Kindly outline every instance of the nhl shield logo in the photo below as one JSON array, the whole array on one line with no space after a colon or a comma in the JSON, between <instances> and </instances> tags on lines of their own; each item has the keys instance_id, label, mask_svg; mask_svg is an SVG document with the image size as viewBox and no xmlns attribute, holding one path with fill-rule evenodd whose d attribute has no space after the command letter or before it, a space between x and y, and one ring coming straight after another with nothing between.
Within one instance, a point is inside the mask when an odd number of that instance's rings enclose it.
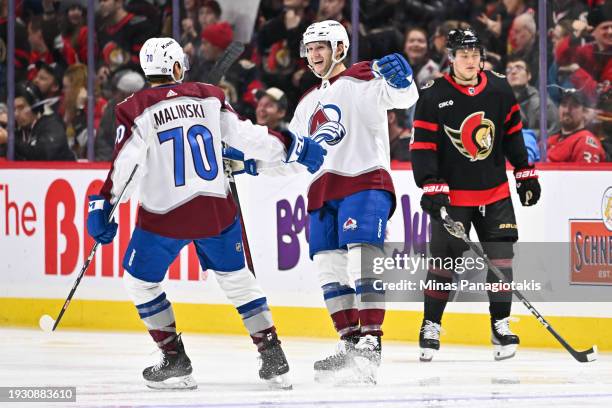
<instances>
[{"instance_id":1,"label":"nhl shield logo","mask_svg":"<svg viewBox=\"0 0 612 408\"><path fill-rule=\"evenodd\" d=\"M444 129L453 144L461 154L473 161L482 160L486 159L491 153L493 146L495 131L495 126L491 120L485 118L483 111L473 113L464 119L459 130L455 130L445 125Z\"/></svg>"},{"instance_id":2,"label":"nhl shield logo","mask_svg":"<svg viewBox=\"0 0 612 408\"><path fill-rule=\"evenodd\" d=\"M235 248L236 252L241 252L242 250L242 244L241 242L237 242L235 245Z\"/></svg>"},{"instance_id":3,"label":"nhl shield logo","mask_svg":"<svg viewBox=\"0 0 612 408\"><path fill-rule=\"evenodd\" d=\"M354 219L349 217L344 223L343 226L343 231L356 230L357 228L357 221Z\"/></svg>"}]
</instances>

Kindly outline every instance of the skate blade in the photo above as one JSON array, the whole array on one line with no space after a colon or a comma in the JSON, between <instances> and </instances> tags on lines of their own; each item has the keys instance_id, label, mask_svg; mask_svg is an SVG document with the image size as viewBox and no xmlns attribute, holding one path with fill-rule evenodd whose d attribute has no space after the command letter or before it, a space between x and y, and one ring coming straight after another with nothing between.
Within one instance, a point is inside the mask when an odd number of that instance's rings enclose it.
<instances>
[{"instance_id":1,"label":"skate blade","mask_svg":"<svg viewBox=\"0 0 612 408\"><path fill-rule=\"evenodd\" d=\"M517 348L518 348L518 344L511 344L506 346L496 345L495 347L494 354L494 358L496 361L500 361L504 360L509 359L515 356Z\"/></svg>"},{"instance_id":2,"label":"skate blade","mask_svg":"<svg viewBox=\"0 0 612 408\"><path fill-rule=\"evenodd\" d=\"M265 380L268 385L269 389L275 389L290 390L293 388L289 378L288 374L281 374L281 375Z\"/></svg>"},{"instance_id":3,"label":"skate blade","mask_svg":"<svg viewBox=\"0 0 612 408\"><path fill-rule=\"evenodd\" d=\"M377 374L378 364L372 361L365 357L355 356L353 360L354 362L353 369L354 375L354 379L356 384L363 384L376 385L377 381Z\"/></svg>"},{"instance_id":4,"label":"skate blade","mask_svg":"<svg viewBox=\"0 0 612 408\"><path fill-rule=\"evenodd\" d=\"M179 377L173 377L166 380L157 382L153 381L145 381L146 386L152 389L167 390L192 390L197 388L197 383L191 375Z\"/></svg>"},{"instance_id":5,"label":"skate blade","mask_svg":"<svg viewBox=\"0 0 612 408\"><path fill-rule=\"evenodd\" d=\"M420 348L419 359L422 362L431 362L437 350L429 348Z\"/></svg>"}]
</instances>

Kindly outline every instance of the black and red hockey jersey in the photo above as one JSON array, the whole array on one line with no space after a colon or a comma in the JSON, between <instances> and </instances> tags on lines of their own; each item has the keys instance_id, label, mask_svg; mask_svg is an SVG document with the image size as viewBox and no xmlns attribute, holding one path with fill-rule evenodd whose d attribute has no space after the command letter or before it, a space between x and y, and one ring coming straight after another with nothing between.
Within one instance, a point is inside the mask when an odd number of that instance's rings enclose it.
<instances>
[{"instance_id":1,"label":"black and red hockey jersey","mask_svg":"<svg viewBox=\"0 0 612 408\"><path fill-rule=\"evenodd\" d=\"M504 76L490 71L481 71L476 86L463 86L456 83L449 74L428 83L422 88L420 97L417 103L411 152L415 181L420 188L429 180L444 180L449 186L451 204L457 206L478 206L495 202L510 195L506 171L506 157L515 168L525 168L529 164L521 129L520 110L512 91Z\"/></svg>"}]
</instances>

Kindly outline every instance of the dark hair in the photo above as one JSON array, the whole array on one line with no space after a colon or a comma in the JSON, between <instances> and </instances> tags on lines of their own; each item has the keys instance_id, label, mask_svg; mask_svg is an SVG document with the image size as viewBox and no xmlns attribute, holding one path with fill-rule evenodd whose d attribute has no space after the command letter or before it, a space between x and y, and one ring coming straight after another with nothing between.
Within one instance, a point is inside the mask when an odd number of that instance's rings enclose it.
<instances>
[{"instance_id":1,"label":"dark hair","mask_svg":"<svg viewBox=\"0 0 612 408\"><path fill-rule=\"evenodd\" d=\"M525 64L526 72L532 75L530 67L526 60L524 58L516 56L511 56L513 57L509 57L506 63L506 68L508 64L518 62L522 62Z\"/></svg>"},{"instance_id":2,"label":"dark hair","mask_svg":"<svg viewBox=\"0 0 612 408\"><path fill-rule=\"evenodd\" d=\"M202 6L202 7L206 7L210 8L217 18L220 18L221 14L221 8L219 4L216 0L205 0Z\"/></svg>"},{"instance_id":3,"label":"dark hair","mask_svg":"<svg viewBox=\"0 0 612 408\"><path fill-rule=\"evenodd\" d=\"M150 76L145 76L148 81L151 82L162 82L175 81L173 77L170 75L148 75Z\"/></svg>"}]
</instances>

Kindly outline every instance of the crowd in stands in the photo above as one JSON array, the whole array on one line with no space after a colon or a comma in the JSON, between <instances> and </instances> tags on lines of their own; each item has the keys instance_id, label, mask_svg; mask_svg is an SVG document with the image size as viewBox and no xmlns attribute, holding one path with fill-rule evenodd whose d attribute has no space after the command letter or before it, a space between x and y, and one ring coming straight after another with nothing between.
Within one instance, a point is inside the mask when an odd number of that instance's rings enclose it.
<instances>
[{"instance_id":1,"label":"crowd in stands","mask_svg":"<svg viewBox=\"0 0 612 408\"><path fill-rule=\"evenodd\" d=\"M547 161L596 163L612 160L612 0L548 0L547 32L538 29L537 0L361 0L358 47L350 47L349 54L357 52L359 60L371 60L392 52L402 52L413 68L415 81L421 86L449 71L450 65L446 48L447 33L454 28L470 26L476 31L486 46L485 68L505 75L519 103L523 124L525 141L531 160L538 161L545 148ZM87 151L87 38L88 30L86 0L17 0L15 67L15 158L19 160L76 160L85 158ZM350 0L261 0L252 38L240 60L229 69L220 83L234 107L242 116L275 129L286 127L296 103L305 91L319 82L300 55L300 39L306 27L313 22L329 19L339 20L352 35ZM128 95L147 86L139 66L138 53L144 41L153 36L172 36L171 0L99 0L95 18L95 43L94 148L96 161L111 161L114 142L114 106ZM181 6L179 40L191 62L185 80L207 82L208 72L234 39L234 27L224 19L222 0L183 0ZM413 111L394 110L388 112L389 132L392 160L409 161ZM546 100L547 134L546 145L540 134L539 35L547 35L548 80ZM6 155L7 131L7 107L0 103L0 157ZM0 48L6 49L8 0L0 0ZM0 101L7 102L6 52L0 55Z\"/></svg>"}]
</instances>

